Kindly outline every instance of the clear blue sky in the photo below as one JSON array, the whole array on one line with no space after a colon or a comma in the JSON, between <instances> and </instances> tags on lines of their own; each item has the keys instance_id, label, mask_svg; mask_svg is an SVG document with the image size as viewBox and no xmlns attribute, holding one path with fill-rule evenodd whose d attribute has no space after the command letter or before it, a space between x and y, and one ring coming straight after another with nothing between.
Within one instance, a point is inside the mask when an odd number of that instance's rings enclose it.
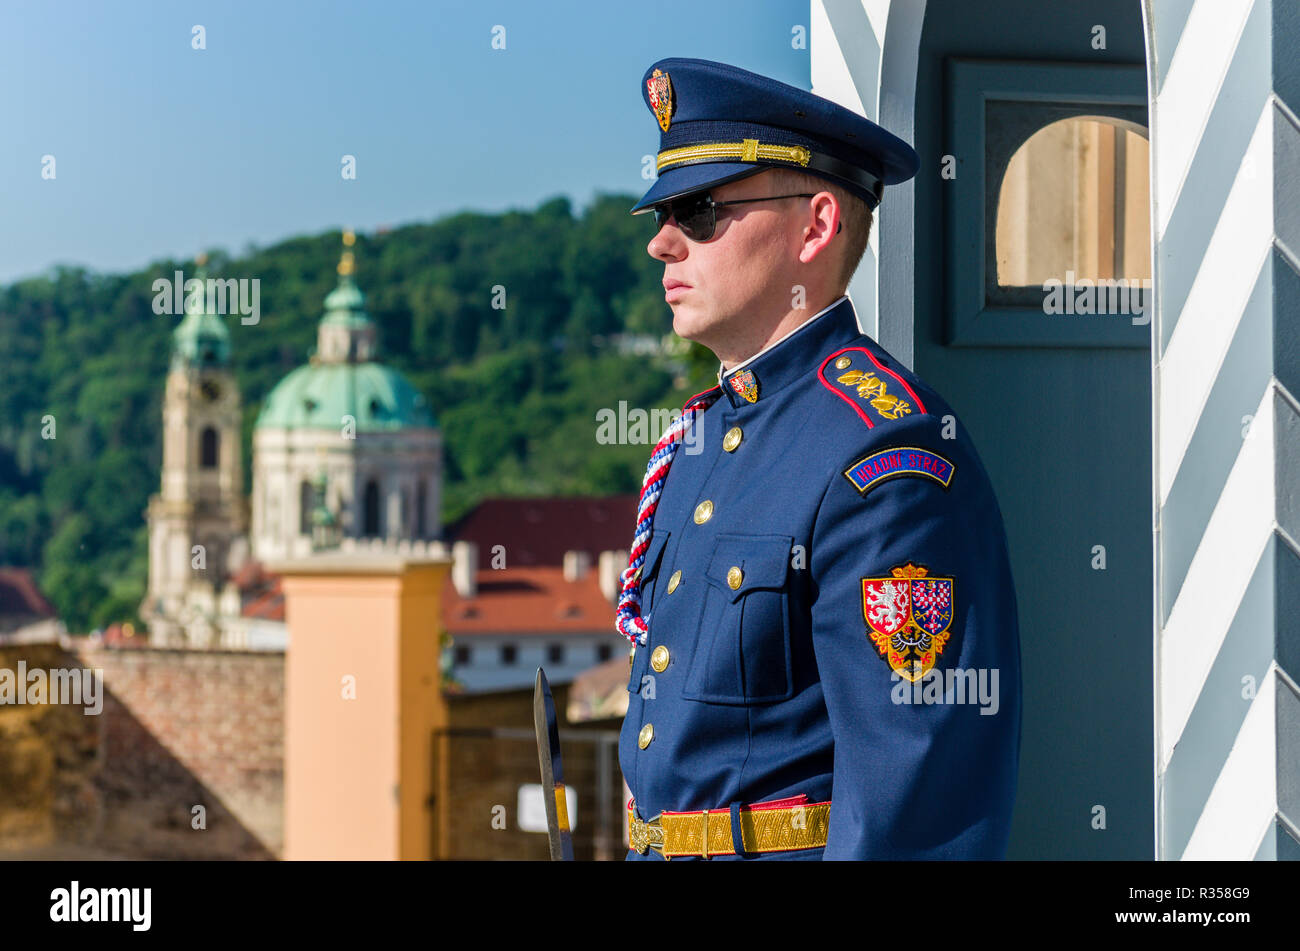
<instances>
[{"instance_id":1,"label":"clear blue sky","mask_svg":"<svg viewBox=\"0 0 1300 951\"><path fill-rule=\"evenodd\" d=\"M468 209L491 211L534 205L563 193L581 208L598 192L642 192L641 158L657 148L658 127L640 98L639 81L647 65L667 55L725 60L807 89L810 85L809 52L792 48L791 28L809 25L809 0L589 0L482 2L288 2L277 0L5 3L0 16L0 284L42 272L59 262L106 272L135 270L165 256L187 257L220 246L234 253L294 235L347 226L367 231ZM357 156L357 180L341 180L342 155ZM206 50L191 49L191 28L206 27ZM492 28L505 26L506 50L492 50ZM57 179L41 179L41 161L53 154Z\"/></svg>"}]
</instances>

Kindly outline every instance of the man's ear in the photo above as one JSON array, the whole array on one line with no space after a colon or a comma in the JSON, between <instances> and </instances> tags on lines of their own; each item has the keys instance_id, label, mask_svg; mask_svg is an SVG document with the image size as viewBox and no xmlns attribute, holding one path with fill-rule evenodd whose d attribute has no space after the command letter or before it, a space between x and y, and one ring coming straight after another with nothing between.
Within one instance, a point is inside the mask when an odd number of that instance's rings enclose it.
<instances>
[{"instance_id":1,"label":"man's ear","mask_svg":"<svg viewBox=\"0 0 1300 951\"><path fill-rule=\"evenodd\" d=\"M827 190L817 193L809 203L810 217L804 231L804 242L800 254L800 260L805 263L809 263L822 253L833 237L842 230L841 210L833 194ZM835 220L835 231L830 232L831 220Z\"/></svg>"}]
</instances>

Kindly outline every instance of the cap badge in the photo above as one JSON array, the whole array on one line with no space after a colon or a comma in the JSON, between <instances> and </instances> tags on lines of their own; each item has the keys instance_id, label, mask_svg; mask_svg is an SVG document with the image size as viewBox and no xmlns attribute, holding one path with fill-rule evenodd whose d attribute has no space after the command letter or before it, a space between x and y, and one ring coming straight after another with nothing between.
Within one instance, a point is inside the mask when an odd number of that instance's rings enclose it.
<instances>
[{"instance_id":1,"label":"cap badge","mask_svg":"<svg viewBox=\"0 0 1300 951\"><path fill-rule=\"evenodd\" d=\"M729 378L729 382L734 391L751 404L756 402L758 398L758 380L752 370L746 369Z\"/></svg>"},{"instance_id":2,"label":"cap badge","mask_svg":"<svg viewBox=\"0 0 1300 951\"><path fill-rule=\"evenodd\" d=\"M646 80L649 102L654 111L662 130L668 132L675 105L673 91L669 75L659 69L655 69L650 78Z\"/></svg>"}]
</instances>

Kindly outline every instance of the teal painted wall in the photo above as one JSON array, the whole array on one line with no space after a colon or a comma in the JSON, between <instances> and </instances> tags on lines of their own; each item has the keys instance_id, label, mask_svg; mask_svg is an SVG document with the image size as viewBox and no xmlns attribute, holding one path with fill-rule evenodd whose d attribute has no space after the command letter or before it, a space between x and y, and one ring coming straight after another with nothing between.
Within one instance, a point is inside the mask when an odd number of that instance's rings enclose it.
<instances>
[{"instance_id":1,"label":"teal painted wall","mask_svg":"<svg viewBox=\"0 0 1300 951\"><path fill-rule=\"evenodd\" d=\"M916 185L915 369L946 396L972 434L999 495L1010 542L1021 622L1024 704L1021 769L1009 858L1153 858L1152 558L1150 353L1143 348L984 346L948 346L945 289L950 288L955 264L944 257L945 204L959 187L980 187L972 178L946 182L940 176L940 157L952 150L945 140L945 59L952 57L1142 65L1146 55L1138 0L1091 0L1087 5L1021 0L929 0L920 50L914 144L923 159ZM1098 52L1089 46L1094 23L1106 26L1108 50ZM1106 546L1106 570L1092 568L1094 545ZM1106 829L1093 829L1094 806L1105 807Z\"/></svg>"}]
</instances>

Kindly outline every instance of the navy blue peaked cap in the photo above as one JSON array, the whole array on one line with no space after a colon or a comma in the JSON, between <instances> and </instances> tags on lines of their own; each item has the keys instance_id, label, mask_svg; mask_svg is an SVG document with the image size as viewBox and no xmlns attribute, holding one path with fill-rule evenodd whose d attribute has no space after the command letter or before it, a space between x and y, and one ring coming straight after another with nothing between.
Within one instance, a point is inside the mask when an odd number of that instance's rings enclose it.
<instances>
[{"instance_id":1,"label":"navy blue peaked cap","mask_svg":"<svg viewBox=\"0 0 1300 951\"><path fill-rule=\"evenodd\" d=\"M793 168L836 183L864 199L873 210L878 205L884 186L912 179L919 167L919 156L906 142L854 111L804 90L731 65L701 59L667 58L654 63L643 76L641 95L661 127L657 181L632 210L633 215L648 211L658 203L776 167Z\"/></svg>"}]
</instances>

